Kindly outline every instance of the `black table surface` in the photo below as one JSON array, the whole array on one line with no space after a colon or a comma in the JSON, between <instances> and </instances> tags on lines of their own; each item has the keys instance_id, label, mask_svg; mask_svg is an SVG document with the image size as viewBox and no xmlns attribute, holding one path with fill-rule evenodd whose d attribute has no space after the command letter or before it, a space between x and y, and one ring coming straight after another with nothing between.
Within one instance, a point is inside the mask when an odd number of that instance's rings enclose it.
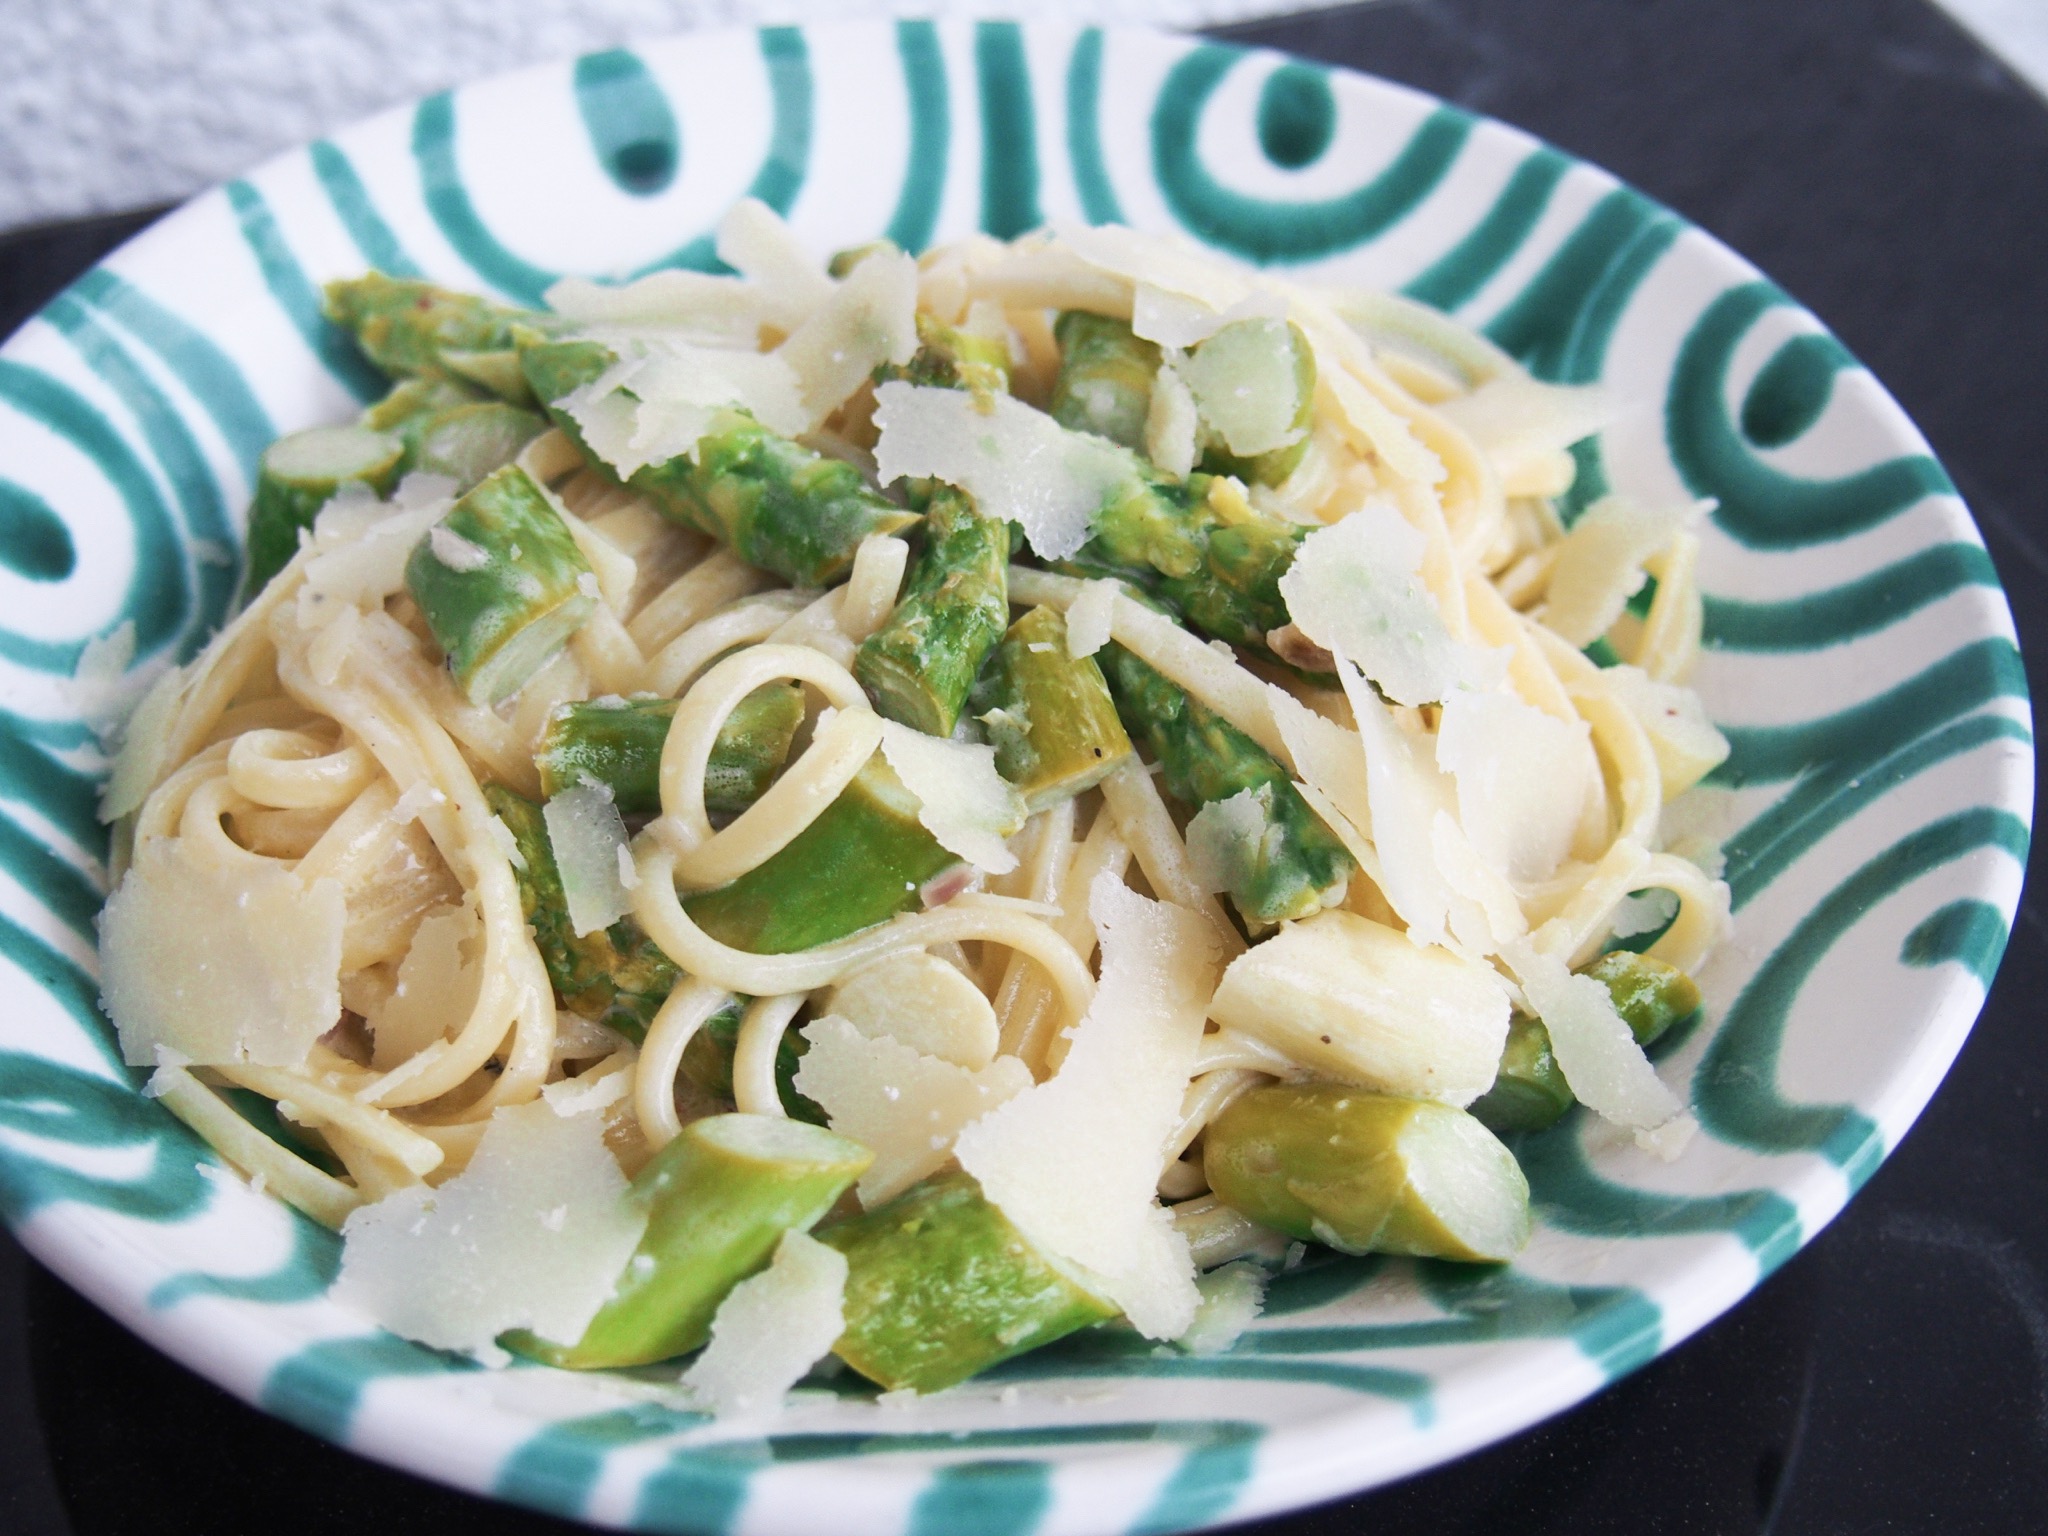
<instances>
[{"instance_id":1,"label":"black table surface","mask_svg":"<svg viewBox=\"0 0 2048 1536\"><path fill-rule=\"evenodd\" d=\"M1972 508L2007 587L2027 655L2048 656L2048 107L1925 0L1387 0L1229 29L1227 35L1404 80L1528 129L1611 169L1744 252L1823 318L1887 385L1926 432ZM2038 1034L2048 982L2048 928L2035 879L1977 1028L1923 1119L1843 1215L1724 1319L1587 1404L1506 1442L1390 1488L1246 1528L1270 1536L1379 1532L1434 1536L1692 1536L2048 1532L2048 1058ZM135 1341L0 1237L0 1531L21 1536L230 1536L288 1528L298 1536L569 1532L564 1523L465 1496L365 1462L259 1415ZM0 237L0 334L6 334L95 256L155 216L145 211Z\"/></svg>"}]
</instances>

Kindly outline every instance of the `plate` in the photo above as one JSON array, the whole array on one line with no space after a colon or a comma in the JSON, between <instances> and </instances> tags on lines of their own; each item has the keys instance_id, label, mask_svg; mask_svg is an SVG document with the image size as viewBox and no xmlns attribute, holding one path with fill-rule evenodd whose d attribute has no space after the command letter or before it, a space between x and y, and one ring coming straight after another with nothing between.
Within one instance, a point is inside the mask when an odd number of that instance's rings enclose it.
<instances>
[{"instance_id":1,"label":"plate","mask_svg":"<svg viewBox=\"0 0 2048 1536\"><path fill-rule=\"evenodd\" d=\"M1926 1104L1979 1009L2017 905L2032 799L2031 725L2010 615L1966 510L1906 416L1819 323L1725 247L1595 167L1406 88L1269 54L1140 31L912 21L701 34L495 78L379 117L196 199L88 273L0 351L0 1107L0 1207L31 1251L154 1345L255 1404L351 1449L462 1488L621 1528L697 1532L853 1532L1170 1532L1297 1507L1416 1471L1529 1425L1656 1356L1733 1304L1839 1211ZM1127 221L1318 278L1398 289L1460 314L1550 380L1605 382L1630 410L1580 456L1575 492L1715 499L1702 561L1709 644L1696 684L1734 745L1720 797L1738 932L1704 971L1705 1020L1661 1052L1660 1072L1689 1093L1704 1134L1669 1166L1579 1115L1521 1146L1541 1221L1526 1255L1502 1271L1393 1260L1311 1259L1274 1279L1264 1319L1226 1354L1201 1358L1082 1335L941 1397L895 1405L849 1385L803 1394L773 1421L713 1423L672 1406L657 1375L586 1377L527 1367L489 1373L396 1339L326 1300L337 1240L244 1184L138 1088L95 1008L93 932L106 844L92 812L101 764L71 675L86 641L132 622L140 660L195 651L231 601L237 533L256 455L275 433L349 415L381 385L318 316L318 283L373 265L532 302L554 277L706 263L718 214L748 193L775 205L821 251L885 235L913 249L982 229L1008 237L1048 220Z\"/></svg>"}]
</instances>

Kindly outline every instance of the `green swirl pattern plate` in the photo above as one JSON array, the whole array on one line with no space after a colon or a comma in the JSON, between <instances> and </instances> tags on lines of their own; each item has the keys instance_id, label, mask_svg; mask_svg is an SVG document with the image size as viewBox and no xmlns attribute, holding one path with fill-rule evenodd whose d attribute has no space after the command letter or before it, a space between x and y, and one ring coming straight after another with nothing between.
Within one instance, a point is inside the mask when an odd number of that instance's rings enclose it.
<instances>
[{"instance_id":1,"label":"green swirl pattern plate","mask_svg":"<svg viewBox=\"0 0 2048 1536\"><path fill-rule=\"evenodd\" d=\"M600 1524L691 1533L861 1532L1165 1532L1294 1507L1417 1470L1527 1425L1657 1355L1730 1306L1830 1219L1904 1133L1960 1047L2002 950L2018 896L2032 794L2030 715L2010 615L1953 485L1899 409L1820 324L1723 246L1592 166L1406 89L1269 55L1147 33L911 22L686 37L490 80L375 119L202 196L88 273L0 351L0 1197L30 1249L134 1330L231 1390L318 1435L445 1482ZM1578 502L1604 489L1717 499L1703 564L1710 646L1697 683L1735 748L1723 772L1738 937L1708 968L1705 1021L1664 1048L1660 1071L1689 1093L1705 1134L1668 1167L1581 1117L1521 1147L1542 1219L1524 1259L1502 1272L1395 1261L1313 1260L1275 1280L1262 1322L1225 1355L1189 1358L1106 1333L1074 1338L967 1388L904 1408L832 1382L766 1423L716 1425L666 1404L658 1380L475 1369L383 1334L327 1300L337 1240L234 1179L122 1069L97 1008L93 935L106 844L93 809L101 763L66 683L86 640L132 620L141 657L191 655L224 614L253 461L274 433L348 414L380 385L316 309L319 282L372 265L532 301L559 273L620 274L712 262L709 230L733 198L755 194L821 249L885 235L913 249L982 229L1006 237L1058 218L1175 229L1239 258L1402 291L1458 313L1550 380L1605 380L1631 410L1581 456Z\"/></svg>"}]
</instances>

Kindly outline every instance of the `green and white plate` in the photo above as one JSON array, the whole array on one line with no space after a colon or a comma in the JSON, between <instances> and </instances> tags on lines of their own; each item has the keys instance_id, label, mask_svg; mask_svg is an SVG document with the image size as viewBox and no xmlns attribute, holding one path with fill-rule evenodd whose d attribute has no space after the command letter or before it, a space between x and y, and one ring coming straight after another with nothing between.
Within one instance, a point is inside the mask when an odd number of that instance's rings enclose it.
<instances>
[{"instance_id":1,"label":"green and white plate","mask_svg":"<svg viewBox=\"0 0 2048 1536\"><path fill-rule=\"evenodd\" d=\"M1976 1016L2017 904L2032 792L2030 715L2009 613L1967 512L1910 421L1818 322L1720 244L1598 169L1410 90L1265 54L1142 32L910 22L695 35L495 78L377 118L197 199L92 270L0 351L0 1206L31 1251L139 1334L251 1402L354 1450L465 1488L596 1522L660 1532L844 1533L1173 1531L1305 1505L1423 1468L1533 1423L1657 1355L1733 1304L1841 1209L1927 1102ZM1663 1053L1660 1072L1690 1095L1704 1134L1668 1166L1579 1116L1521 1147L1542 1220L1525 1257L1503 1272L1405 1261L1314 1259L1275 1279L1262 1322L1223 1356L1192 1358L1107 1333L1080 1336L937 1399L887 1406L840 1379L763 1422L715 1424L665 1405L660 1382L522 1368L488 1373L396 1339L327 1300L337 1240L234 1178L121 1067L96 1004L94 933L106 841L93 813L101 762L68 681L85 641L133 621L139 658L191 654L225 613L252 464L274 433L351 414L380 384L317 312L318 284L371 265L533 301L557 274L622 275L712 260L709 230L741 194L773 204L820 251L885 235L913 249L982 229L1008 237L1048 220L1127 221L1317 277L1399 289L1460 314L1550 380L1602 380L1630 409L1582 458L1578 490L1717 499L1702 567L1710 648L1696 681L1735 749L1725 770L1737 936L1706 971L1706 1020Z\"/></svg>"}]
</instances>

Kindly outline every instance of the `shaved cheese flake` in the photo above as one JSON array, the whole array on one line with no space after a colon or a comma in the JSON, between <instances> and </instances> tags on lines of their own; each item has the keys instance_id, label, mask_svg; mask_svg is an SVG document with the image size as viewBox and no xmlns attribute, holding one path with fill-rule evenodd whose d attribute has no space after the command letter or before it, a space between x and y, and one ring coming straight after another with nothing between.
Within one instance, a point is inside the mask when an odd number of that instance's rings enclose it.
<instances>
[{"instance_id":1,"label":"shaved cheese flake","mask_svg":"<svg viewBox=\"0 0 2048 1536\"><path fill-rule=\"evenodd\" d=\"M1604 1118L1638 1132L1637 1142L1661 1156L1675 1156L1691 1133L1677 1124L1692 1119L1679 1100L1658 1076L1616 1008L1607 988L1595 979L1570 972L1562 961L1533 947L1515 947L1504 955L1521 986L1530 1008L1546 1025L1557 1061L1575 1097Z\"/></svg>"},{"instance_id":2,"label":"shaved cheese flake","mask_svg":"<svg viewBox=\"0 0 2048 1536\"><path fill-rule=\"evenodd\" d=\"M1162 472L1181 480L1191 473L1199 455L1200 412L1194 394L1169 358L1156 373L1150 398L1145 431L1146 454Z\"/></svg>"},{"instance_id":3,"label":"shaved cheese flake","mask_svg":"<svg viewBox=\"0 0 2048 1536\"><path fill-rule=\"evenodd\" d=\"M986 1066L995 1056L1001 1031L993 1008L979 987L960 968L925 950L903 950L860 968L832 988L825 1001L826 1010L846 1020L868 1039L889 1037L916 1051L948 1061L971 1071Z\"/></svg>"},{"instance_id":4,"label":"shaved cheese flake","mask_svg":"<svg viewBox=\"0 0 2048 1536\"><path fill-rule=\"evenodd\" d=\"M1213 311L1222 312L1245 297L1251 286L1243 273L1175 237L1147 234L1121 224L1060 229L1060 238L1082 261L1100 271L1151 288L1156 292L1191 300Z\"/></svg>"},{"instance_id":5,"label":"shaved cheese flake","mask_svg":"<svg viewBox=\"0 0 2048 1536\"><path fill-rule=\"evenodd\" d=\"M405 589L405 567L420 540L435 530L463 545L468 543L438 525L452 503L453 482L445 477L408 476L393 504L380 503L365 491L361 498L338 494L317 515L311 535L312 550L296 600L299 626L310 630L324 622L339 604L367 611L381 607L386 599ZM434 553L453 569L475 568L458 566L435 544Z\"/></svg>"},{"instance_id":6,"label":"shaved cheese flake","mask_svg":"<svg viewBox=\"0 0 2048 1536\"><path fill-rule=\"evenodd\" d=\"M759 297L742 278L666 268L624 284L601 284L582 277L567 277L553 284L543 296L547 307L558 316L585 327L648 326L673 327L696 336L751 342L760 324Z\"/></svg>"},{"instance_id":7,"label":"shaved cheese flake","mask_svg":"<svg viewBox=\"0 0 2048 1536\"><path fill-rule=\"evenodd\" d=\"M889 766L920 803L919 821L943 847L988 873L1005 874L1019 862L1004 841L1024 823L1026 813L1022 797L994 768L994 747L930 736L892 721L883 721L881 747Z\"/></svg>"},{"instance_id":8,"label":"shaved cheese flake","mask_svg":"<svg viewBox=\"0 0 2048 1536\"><path fill-rule=\"evenodd\" d=\"M1190 867L1201 889L1213 893L1228 891L1250 872L1266 865L1271 850L1266 845L1284 835L1269 813L1270 797L1248 788L1222 800L1205 803L1185 827L1185 840Z\"/></svg>"},{"instance_id":9,"label":"shaved cheese flake","mask_svg":"<svg viewBox=\"0 0 2048 1536\"><path fill-rule=\"evenodd\" d=\"M1067 650L1070 657L1076 659L1091 656L1110 640L1120 585L1114 579L1102 578L1086 581L1079 596L1068 609L1066 615Z\"/></svg>"},{"instance_id":10,"label":"shaved cheese flake","mask_svg":"<svg viewBox=\"0 0 2048 1536\"><path fill-rule=\"evenodd\" d=\"M128 674L136 652L136 631L133 619L125 619L110 632L92 636L83 644L65 693L72 707L107 748L120 738L121 726L133 707L142 682Z\"/></svg>"},{"instance_id":11,"label":"shaved cheese flake","mask_svg":"<svg viewBox=\"0 0 2048 1536\"><path fill-rule=\"evenodd\" d=\"M1233 455L1254 456L1298 442L1304 433L1295 423L1299 394L1293 347L1285 319L1259 315L1232 322L1194 351L1177 369L1196 399L1203 419L1222 437Z\"/></svg>"},{"instance_id":12,"label":"shaved cheese flake","mask_svg":"<svg viewBox=\"0 0 2048 1536\"><path fill-rule=\"evenodd\" d=\"M559 871L573 932L579 937L610 925L631 910L632 900L620 876L622 851L627 847L627 833L609 786L584 782L551 797L542 808L547 835Z\"/></svg>"},{"instance_id":13,"label":"shaved cheese flake","mask_svg":"<svg viewBox=\"0 0 2048 1536\"><path fill-rule=\"evenodd\" d=\"M352 1213L344 1224L341 1268L330 1294L340 1304L356 1308L401 1337L501 1364L508 1358L494 1340L506 1330L524 1328L555 1342L574 1343L603 1306L640 1239L647 1217L627 1199L628 1184L603 1139L605 1120L599 1113L562 1114L547 1100L496 1109L466 1169L437 1188L412 1185Z\"/></svg>"},{"instance_id":14,"label":"shaved cheese flake","mask_svg":"<svg viewBox=\"0 0 2048 1536\"><path fill-rule=\"evenodd\" d=\"M1435 746L1436 766L1454 780L1460 823L1481 857L1509 879L1526 884L1550 878L1569 851L1597 768L1586 723L1577 719L1567 722L1524 702L1512 693L1457 690L1445 699Z\"/></svg>"},{"instance_id":15,"label":"shaved cheese flake","mask_svg":"<svg viewBox=\"0 0 2048 1536\"><path fill-rule=\"evenodd\" d=\"M1360 733L1351 731L1311 709L1282 688L1268 684L1268 698L1273 719L1299 776L1340 812L1360 834L1370 838L1373 825L1368 787L1368 766Z\"/></svg>"},{"instance_id":16,"label":"shaved cheese flake","mask_svg":"<svg viewBox=\"0 0 2048 1536\"><path fill-rule=\"evenodd\" d=\"M1648 507L1620 496L1608 496L1593 504L1576 521L1559 548L1541 617L1543 624L1572 644L1583 647L1604 634L1620 617L1628 601L1645 583L1644 563L1664 549L1696 514L1696 507Z\"/></svg>"},{"instance_id":17,"label":"shaved cheese flake","mask_svg":"<svg viewBox=\"0 0 2048 1536\"><path fill-rule=\"evenodd\" d=\"M767 1269L737 1284L721 1302L711 1323L709 1342L681 1378L683 1387L718 1418L770 1411L779 1406L785 1393L831 1350L845 1326L843 1299L849 1268L845 1255L801 1231L786 1230Z\"/></svg>"},{"instance_id":18,"label":"shaved cheese flake","mask_svg":"<svg viewBox=\"0 0 2048 1536\"><path fill-rule=\"evenodd\" d=\"M1601 681L1643 727L1657 759L1663 796L1667 805L1692 788L1729 755L1729 742L1707 716L1696 693L1681 686L1658 682L1633 665L1602 669Z\"/></svg>"},{"instance_id":19,"label":"shaved cheese flake","mask_svg":"<svg viewBox=\"0 0 2048 1536\"><path fill-rule=\"evenodd\" d=\"M1611 397L1598 385L1569 386L1548 383L1516 371L1500 374L1466 395L1443 401L1434 408L1471 438L1505 483L1533 476L1565 449L1611 425L1617 416Z\"/></svg>"},{"instance_id":20,"label":"shaved cheese flake","mask_svg":"<svg viewBox=\"0 0 2048 1536\"><path fill-rule=\"evenodd\" d=\"M773 354L699 345L680 338L644 334L619 342L624 351L616 366L553 404L574 419L591 451L624 477L648 465L695 453L698 440L715 426L722 410L740 407L774 430L790 433L806 430L811 423L789 363Z\"/></svg>"},{"instance_id":21,"label":"shaved cheese flake","mask_svg":"<svg viewBox=\"0 0 2048 1536\"><path fill-rule=\"evenodd\" d=\"M454 532L443 524L437 524L428 535L429 549L434 558L451 570L459 572L471 572L481 569L490 563L490 556L482 547Z\"/></svg>"},{"instance_id":22,"label":"shaved cheese flake","mask_svg":"<svg viewBox=\"0 0 2048 1536\"><path fill-rule=\"evenodd\" d=\"M802 1033L810 1043L794 1078L797 1089L825 1109L831 1129L868 1147L876 1158L855 1186L863 1207L874 1209L945 1163L961 1130L1032 1086L1031 1071L1015 1056L998 1057L977 1071L917 1050L889 1036L869 1037L844 1018L829 1014L807 1025Z\"/></svg>"},{"instance_id":23,"label":"shaved cheese flake","mask_svg":"<svg viewBox=\"0 0 2048 1536\"><path fill-rule=\"evenodd\" d=\"M638 426L639 402L632 396L614 389L599 390L605 379L601 378L552 403L573 420L586 447L598 458L609 465L623 480L654 460L633 446Z\"/></svg>"},{"instance_id":24,"label":"shaved cheese flake","mask_svg":"<svg viewBox=\"0 0 2048 1536\"><path fill-rule=\"evenodd\" d=\"M1439 811L1431 827L1431 850L1452 897L1447 908L1447 926L1457 948L1470 956L1487 956L1497 953L1501 945L1526 936L1528 926L1515 889L1501 872L1480 855L1459 823L1447 811Z\"/></svg>"},{"instance_id":25,"label":"shaved cheese flake","mask_svg":"<svg viewBox=\"0 0 2048 1536\"><path fill-rule=\"evenodd\" d=\"M1263 1268L1250 1262L1233 1262L1199 1277L1200 1302L1194 1321L1174 1343L1186 1353L1201 1357L1226 1353L1261 1314L1269 1276Z\"/></svg>"},{"instance_id":26,"label":"shaved cheese flake","mask_svg":"<svg viewBox=\"0 0 2048 1536\"><path fill-rule=\"evenodd\" d=\"M1146 1337L1176 1338L1193 1322L1198 1298L1187 1244L1154 1198L1166 1146L1180 1119L1182 1095L1194 1066L1221 947L1205 920L1187 909L1145 899L1105 872L1091 887L1090 908L1101 940L1101 978L1094 1002L1075 1028L1059 1072L970 1126L955 1143L958 1159L993 1203L1035 1243L1090 1274Z\"/></svg>"},{"instance_id":27,"label":"shaved cheese flake","mask_svg":"<svg viewBox=\"0 0 2048 1536\"><path fill-rule=\"evenodd\" d=\"M764 310L763 318L785 331L792 330L833 295L834 285L820 263L796 236L782 217L757 198L747 197L734 204L721 221L716 234L716 252L720 259L746 279Z\"/></svg>"},{"instance_id":28,"label":"shaved cheese flake","mask_svg":"<svg viewBox=\"0 0 2048 1536\"><path fill-rule=\"evenodd\" d=\"M1271 1045L1313 1073L1397 1095L1426 1098L1463 1107L1493 1083L1509 1022L1510 1002L1506 987L1492 968L1341 908L1288 925L1232 962L1208 1007L1217 1024Z\"/></svg>"},{"instance_id":29,"label":"shaved cheese flake","mask_svg":"<svg viewBox=\"0 0 2048 1536\"><path fill-rule=\"evenodd\" d=\"M1434 854L1433 830L1436 813L1448 808L1450 788L1394 720L1387 707L1346 658L1337 657L1339 675L1355 712L1367 767L1366 789L1375 848L1381 864L1380 887L1390 904L1419 942L1442 943L1449 938L1445 922L1453 894Z\"/></svg>"},{"instance_id":30,"label":"shaved cheese flake","mask_svg":"<svg viewBox=\"0 0 2048 1536\"><path fill-rule=\"evenodd\" d=\"M868 381L874 370L885 363L907 364L916 351L917 266L910 257L899 252L878 252L863 260L843 283L775 351L799 382L808 428L817 426Z\"/></svg>"},{"instance_id":31,"label":"shaved cheese flake","mask_svg":"<svg viewBox=\"0 0 2048 1536\"><path fill-rule=\"evenodd\" d=\"M161 776L169 743L169 730L183 701L189 673L173 665L162 670L123 725L121 744L102 796L99 814L102 821L113 822L139 808Z\"/></svg>"},{"instance_id":32,"label":"shaved cheese flake","mask_svg":"<svg viewBox=\"0 0 2048 1536\"><path fill-rule=\"evenodd\" d=\"M151 839L138 845L133 863L100 914L103 1003L119 1034L125 1062L153 1066L160 1044L203 1066L239 1062L288 1067L303 1064L314 1042L337 1023L341 1012L338 977L346 912L341 885L330 878L307 885L278 862L253 857L225 862L191 850L180 839Z\"/></svg>"},{"instance_id":33,"label":"shaved cheese flake","mask_svg":"<svg viewBox=\"0 0 2048 1536\"><path fill-rule=\"evenodd\" d=\"M1387 502L1374 498L1334 525L1308 535L1279 585L1292 622L1306 637L1332 653L1343 653L1394 702L1415 705L1441 700L1477 669L1470 648L1453 641L1420 575L1427 539Z\"/></svg>"},{"instance_id":34,"label":"shaved cheese flake","mask_svg":"<svg viewBox=\"0 0 2048 1536\"><path fill-rule=\"evenodd\" d=\"M597 1075L563 1078L544 1087L541 1095L560 1115L569 1116L607 1108L624 1100L633 1086L632 1070L610 1070ZM618 1047L617 1037L607 1030L586 1020L580 1021L589 1032L598 1037L597 1041L578 1053L579 1057L592 1051L605 1055ZM575 1020L579 1017L564 1010L557 1016L565 1020Z\"/></svg>"},{"instance_id":35,"label":"shaved cheese flake","mask_svg":"<svg viewBox=\"0 0 2048 1536\"><path fill-rule=\"evenodd\" d=\"M1135 288L1131 321L1133 333L1166 348L1184 350L1196 347L1232 321L1250 318L1286 319L1288 305L1282 296L1257 288L1222 309L1144 281Z\"/></svg>"},{"instance_id":36,"label":"shaved cheese flake","mask_svg":"<svg viewBox=\"0 0 2048 1536\"><path fill-rule=\"evenodd\" d=\"M936 477L971 493L988 515L1020 523L1033 550L1044 559L1065 559L1086 542L1095 513L1140 475L1135 457L1112 443L1065 429L1047 415L1007 395L981 400L968 392L890 381L878 387L875 420L881 434L874 455L884 484L902 477Z\"/></svg>"},{"instance_id":37,"label":"shaved cheese flake","mask_svg":"<svg viewBox=\"0 0 2048 1536\"><path fill-rule=\"evenodd\" d=\"M398 971L394 990L368 1018L373 1038L372 1066L387 1072L435 1043L469 1018L481 987L482 928L477 913L465 907L453 907L421 920Z\"/></svg>"}]
</instances>

